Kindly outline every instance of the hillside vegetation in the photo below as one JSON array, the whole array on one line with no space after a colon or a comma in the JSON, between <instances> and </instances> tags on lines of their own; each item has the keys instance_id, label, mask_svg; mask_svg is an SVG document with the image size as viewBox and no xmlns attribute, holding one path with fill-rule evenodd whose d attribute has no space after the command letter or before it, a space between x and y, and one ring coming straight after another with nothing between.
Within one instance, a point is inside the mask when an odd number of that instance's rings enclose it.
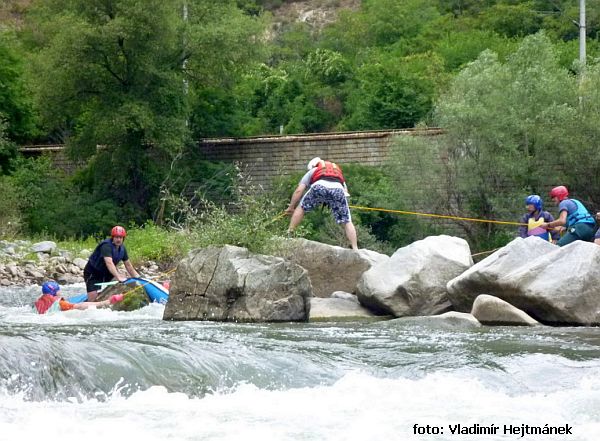
<instances>
[{"instance_id":1,"label":"hillside vegetation","mask_svg":"<svg viewBox=\"0 0 600 441\"><path fill-rule=\"evenodd\" d=\"M242 203L237 186L241 174L231 166L204 162L193 147L195 139L211 136L243 136L284 133L397 128L442 124L449 132L443 146L398 146L400 156L415 152L449 158L446 170L427 170L417 177L403 177L393 166L375 172L354 168L354 178L374 187L368 192L354 192L370 204L404 205L423 198L410 188L426 173L448 173L448 194L429 195L426 204L437 210L486 217L515 216L514 203L529 192L545 192L549 181L568 184L590 204L599 203L600 188L596 188L597 108L600 0L588 0L588 54L586 75L578 61L578 3L574 0L318 0L292 2L280 0L178 0L167 2L156 0L9 0L1 3L0 64L0 189L11 196L2 200L3 234L51 233L60 236L97 234L115 223L143 223L150 219L161 225L182 226L201 207L208 207L214 199ZM47 161L24 161L16 153L16 144L65 142L72 157L88 164L74 176L63 177ZM378 240L401 244L430 231L384 217L357 216L357 221ZM496 230L465 227L465 233L474 240L494 241ZM323 233L313 222L305 231L311 238ZM402 191L394 193L400 200L389 200L389 189L400 184ZM190 204L189 186L193 181L200 188ZM284 206L280 195L270 205Z\"/></svg>"}]
</instances>

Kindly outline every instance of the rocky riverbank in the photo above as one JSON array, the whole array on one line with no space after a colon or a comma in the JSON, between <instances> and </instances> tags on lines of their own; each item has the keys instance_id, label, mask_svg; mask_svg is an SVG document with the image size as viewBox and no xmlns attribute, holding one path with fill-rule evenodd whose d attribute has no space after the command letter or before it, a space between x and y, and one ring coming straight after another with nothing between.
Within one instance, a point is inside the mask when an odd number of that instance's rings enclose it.
<instances>
[{"instance_id":1,"label":"rocky riverbank","mask_svg":"<svg viewBox=\"0 0 600 441\"><path fill-rule=\"evenodd\" d=\"M56 243L52 241L32 242L24 240L8 241L2 240L0 244L0 286L23 286L40 284L49 279L55 280L60 284L83 283L83 271L92 250L82 250L76 254L70 251L59 248ZM159 266L154 262L147 262L136 269L149 278L155 278L159 273Z\"/></svg>"},{"instance_id":2,"label":"rocky riverbank","mask_svg":"<svg viewBox=\"0 0 600 441\"><path fill-rule=\"evenodd\" d=\"M238 247L211 247L192 251L179 265L173 277L169 301L163 319L174 320L257 321L297 321L355 319L382 316L415 320L430 320L435 317L436 322L532 326L542 324L559 326L600 325L600 299L597 294L600 247L594 244L579 241L561 248L535 237L515 240L474 266L467 242L459 238L447 236L431 236L399 249L389 258L363 249L358 252L300 239L288 240L276 256L257 255Z\"/></svg>"}]
</instances>

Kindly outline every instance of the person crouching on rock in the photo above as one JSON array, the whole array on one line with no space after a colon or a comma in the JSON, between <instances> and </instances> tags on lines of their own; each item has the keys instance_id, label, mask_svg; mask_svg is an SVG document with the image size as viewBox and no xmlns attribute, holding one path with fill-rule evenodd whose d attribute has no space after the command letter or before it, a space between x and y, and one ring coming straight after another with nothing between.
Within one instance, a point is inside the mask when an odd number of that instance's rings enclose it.
<instances>
[{"instance_id":1,"label":"person crouching on rock","mask_svg":"<svg viewBox=\"0 0 600 441\"><path fill-rule=\"evenodd\" d=\"M542 224L541 228L550 229L560 226L564 226L567 232L557 243L558 246L564 246L577 240L588 241L592 241L596 230L596 222L584 205L579 200L568 198L569 194L568 189L564 186L559 186L551 189L550 196L558 207L559 211L559 217L554 221Z\"/></svg>"},{"instance_id":2,"label":"person crouching on rock","mask_svg":"<svg viewBox=\"0 0 600 441\"><path fill-rule=\"evenodd\" d=\"M549 231L541 227L542 224L552 222L556 219L548 212L542 210L543 206L542 198L538 195L529 195L525 200L526 207L528 211L521 219L521 224L528 224L519 227L519 234L522 239L531 236L536 236L555 243L559 240L559 233L555 230Z\"/></svg>"},{"instance_id":3,"label":"person crouching on rock","mask_svg":"<svg viewBox=\"0 0 600 441\"><path fill-rule=\"evenodd\" d=\"M139 275L129 260L129 258L124 243L126 235L126 230L121 226L114 226L111 231L111 238L100 242L90 257L84 269L84 278L89 301L94 301L98 293L99 285L110 281L114 278L120 282L127 280L117 269L116 266L119 262L123 261L125 268L131 277L139 277Z\"/></svg>"},{"instance_id":4,"label":"person crouching on rock","mask_svg":"<svg viewBox=\"0 0 600 441\"><path fill-rule=\"evenodd\" d=\"M329 205L336 223L344 225L345 233L353 249L358 250L356 229L352 222L348 203L346 198L348 194L345 180L341 168L334 163L315 157L307 164L308 172L303 176L292 197L286 212L291 218L288 231L292 232L301 222L306 211L310 211L322 204Z\"/></svg>"},{"instance_id":5,"label":"person crouching on rock","mask_svg":"<svg viewBox=\"0 0 600 441\"><path fill-rule=\"evenodd\" d=\"M99 302L93 302L71 303L61 297L61 289L57 282L49 281L42 284L42 296L34 302L34 307L39 314L72 310L84 310L93 307L101 308L106 307L123 300L124 295L122 294L110 296L112 298Z\"/></svg>"}]
</instances>

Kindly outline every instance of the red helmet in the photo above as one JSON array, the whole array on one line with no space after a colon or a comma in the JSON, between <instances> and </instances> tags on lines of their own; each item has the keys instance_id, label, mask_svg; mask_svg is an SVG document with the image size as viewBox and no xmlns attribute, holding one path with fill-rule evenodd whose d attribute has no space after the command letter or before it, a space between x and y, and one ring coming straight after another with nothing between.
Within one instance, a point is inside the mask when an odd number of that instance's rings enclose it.
<instances>
[{"instance_id":1,"label":"red helmet","mask_svg":"<svg viewBox=\"0 0 600 441\"><path fill-rule=\"evenodd\" d=\"M121 237L125 238L127 233L126 232L125 228L121 226L116 226L112 228L111 233L111 237Z\"/></svg>"},{"instance_id":2,"label":"red helmet","mask_svg":"<svg viewBox=\"0 0 600 441\"><path fill-rule=\"evenodd\" d=\"M558 186L553 188L550 192L550 197L552 198L556 197L561 201L568 198L569 193L567 188L564 186Z\"/></svg>"}]
</instances>

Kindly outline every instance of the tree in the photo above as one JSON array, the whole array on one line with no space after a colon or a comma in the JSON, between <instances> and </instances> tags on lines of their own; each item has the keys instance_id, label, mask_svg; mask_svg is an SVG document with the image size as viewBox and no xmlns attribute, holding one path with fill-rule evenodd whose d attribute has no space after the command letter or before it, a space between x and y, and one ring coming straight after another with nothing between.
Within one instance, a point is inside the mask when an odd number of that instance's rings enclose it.
<instances>
[{"instance_id":1,"label":"tree","mask_svg":"<svg viewBox=\"0 0 600 441\"><path fill-rule=\"evenodd\" d=\"M14 40L10 37L7 31L0 31L0 116L6 119L7 126L5 129L7 137L16 142L23 142L34 134L35 128L30 104L28 101L23 76L23 68L21 58L13 48L15 44Z\"/></svg>"},{"instance_id":2,"label":"tree","mask_svg":"<svg viewBox=\"0 0 600 441\"><path fill-rule=\"evenodd\" d=\"M517 219L523 208L524 197L531 193L546 194L550 186L560 183L569 184L568 177L580 173L588 167L580 160L576 163L566 161L566 151L582 152L575 144L584 142L577 136L579 113L577 79L559 64L552 43L542 32L525 38L516 52L502 63L493 52L485 51L455 77L446 93L441 97L435 109L434 122L448 131L437 147L428 147L426 151L435 150L430 156L438 158L425 167L420 178L423 185L443 175L444 182L439 191L429 193L428 199L433 209L457 215L489 219ZM463 223L464 231L473 242L491 241L498 231L497 227ZM410 142L399 146L399 154L403 156L419 151L423 147ZM590 131L598 132L589 124ZM594 121L600 115L596 111Z\"/></svg>"},{"instance_id":3,"label":"tree","mask_svg":"<svg viewBox=\"0 0 600 441\"><path fill-rule=\"evenodd\" d=\"M128 208L135 219L142 220L151 213L161 183L172 159L190 139L190 132L202 132L201 128L189 126L196 100L202 100L202 90L228 84L243 65L248 54L255 52L252 42L261 43L256 39L261 23L239 10L233 0L217 2L198 0L167 2L156 0L50 0L36 3L31 25L37 30L32 36L35 51L36 95L39 110L48 129L66 141L74 157L87 158L93 156L87 185L101 198L111 194L120 205ZM188 17L184 22L182 15L184 3L187 7Z\"/></svg>"},{"instance_id":4,"label":"tree","mask_svg":"<svg viewBox=\"0 0 600 441\"><path fill-rule=\"evenodd\" d=\"M352 130L363 130L412 127L428 116L437 93L437 86L444 81L443 64L439 56L431 53L409 56L400 58L391 53L384 51L376 54L357 71L355 81L348 84L350 89L347 110L348 115L342 123L344 128Z\"/></svg>"}]
</instances>

